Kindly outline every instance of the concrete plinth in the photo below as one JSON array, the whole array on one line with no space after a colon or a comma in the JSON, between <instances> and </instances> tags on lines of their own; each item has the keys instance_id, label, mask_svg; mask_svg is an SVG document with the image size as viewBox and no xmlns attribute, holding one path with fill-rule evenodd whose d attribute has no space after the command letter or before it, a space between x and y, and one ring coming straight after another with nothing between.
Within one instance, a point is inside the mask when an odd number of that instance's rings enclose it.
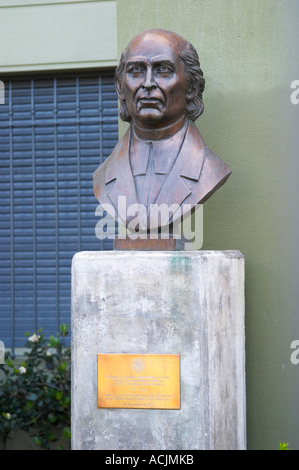
<instances>
[{"instance_id":1,"label":"concrete plinth","mask_svg":"<svg viewBox=\"0 0 299 470\"><path fill-rule=\"evenodd\" d=\"M143 450L246 449L244 300L244 259L240 251L136 252L81 252L74 255L72 270L72 448L96 450ZM139 409L97 408L97 356L101 354L180 354L180 380L181 406L180 410L164 409Z\"/></svg>"}]
</instances>

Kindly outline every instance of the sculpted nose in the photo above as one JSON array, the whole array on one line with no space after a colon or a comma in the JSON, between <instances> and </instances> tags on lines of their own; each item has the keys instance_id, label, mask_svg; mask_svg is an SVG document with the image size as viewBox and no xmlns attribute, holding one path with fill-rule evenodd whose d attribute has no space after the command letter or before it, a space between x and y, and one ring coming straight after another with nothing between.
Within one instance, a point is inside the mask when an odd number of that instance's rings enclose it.
<instances>
[{"instance_id":1,"label":"sculpted nose","mask_svg":"<svg viewBox=\"0 0 299 470\"><path fill-rule=\"evenodd\" d=\"M153 77L152 69L150 68L148 68L146 72L145 78L142 86L147 89L151 89L156 87L157 86L154 80L154 75Z\"/></svg>"}]
</instances>

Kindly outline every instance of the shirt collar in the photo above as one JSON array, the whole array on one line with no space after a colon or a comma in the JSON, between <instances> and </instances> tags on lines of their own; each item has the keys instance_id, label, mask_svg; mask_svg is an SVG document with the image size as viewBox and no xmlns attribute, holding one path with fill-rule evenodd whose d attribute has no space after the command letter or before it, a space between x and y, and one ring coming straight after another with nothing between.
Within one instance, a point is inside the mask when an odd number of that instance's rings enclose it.
<instances>
[{"instance_id":1,"label":"shirt collar","mask_svg":"<svg viewBox=\"0 0 299 470\"><path fill-rule=\"evenodd\" d=\"M136 130L136 126L132 125L130 152L130 158L133 176L145 175L146 173L148 162L150 144L153 148L155 172L154 173L168 175L180 151L187 128L187 120L180 120L171 127L171 134L168 127L163 129L168 132L165 132L164 137L157 138L157 132L155 135L156 139L145 139L140 137L140 129Z\"/></svg>"},{"instance_id":2,"label":"shirt collar","mask_svg":"<svg viewBox=\"0 0 299 470\"><path fill-rule=\"evenodd\" d=\"M138 138L147 141L155 141L168 138L173 136L184 126L185 122L185 117L183 114L174 124L158 129L146 129L138 127L134 122L133 125L134 132Z\"/></svg>"}]
</instances>

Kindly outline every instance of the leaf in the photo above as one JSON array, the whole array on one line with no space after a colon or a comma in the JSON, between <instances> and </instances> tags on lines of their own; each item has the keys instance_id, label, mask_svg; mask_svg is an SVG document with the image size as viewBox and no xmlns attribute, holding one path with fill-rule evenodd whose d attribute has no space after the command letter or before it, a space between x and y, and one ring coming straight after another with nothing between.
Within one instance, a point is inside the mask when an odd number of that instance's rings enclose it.
<instances>
[{"instance_id":1,"label":"leaf","mask_svg":"<svg viewBox=\"0 0 299 470\"><path fill-rule=\"evenodd\" d=\"M70 401L70 397L68 396L66 396L64 401L64 405L66 406L69 405Z\"/></svg>"},{"instance_id":2,"label":"leaf","mask_svg":"<svg viewBox=\"0 0 299 470\"><path fill-rule=\"evenodd\" d=\"M280 442L280 450L290 450L288 446L289 446L289 444L284 442Z\"/></svg>"},{"instance_id":3,"label":"leaf","mask_svg":"<svg viewBox=\"0 0 299 470\"><path fill-rule=\"evenodd\" d=\"M32 401L36 401L38 397L36 393L30 393L27 397L26 396L27 400Z\"/></svg>"},{"instance_id":4,"label":"leaf","mask_svg":"<svg viewBox=\"0 0 299 470\"><path fill-rule=\"evenodd\" d=\"M6 361L6 364L9 365L7 366L11 368L15 366L14 365L12 360L9 356Z\"/></svg>"},{"instance_id":5,"label":"leaf","mask_svg":"<svg viewBox=\"0 0 299 470\"><path fill-rule=\"evenodd\" d=\"M70 439L71 437L71 429L69 427L65 427L63 430L63 437L67 439Z\"/></svg>"},{"instance_id":6,"label":"leaf","mask_svg":"<svg viewBox=\"0 0 299 470\"><path fill-rule=\"evenodd\" d=\"M27 401L25 408L25 412L26 410L29 411L32 409L33 405L32 401Z\"/></svg>"},{"instance_id":7,"label":"leaf","mask_svg":"<svg viewBox=\"0 0 299 470\"><path fill-rule=\"evenodd\" d=\"M68 332L69 325L67 324L61 324L60 327L60 332L61 332L64 337Z\"/></svg>"},{"instance_id":8,"label":"leaf","mask_svg":"<svg viewBox=\"0 0 299 470\"><path fill-rule=\"evenodd\" d=\"M56 400L61 400L63 396L63 392L61 391L56 391L56 392L55 396Z\"/></svg>"},{"instance_id":9,"label":"leaf","mask_svg":"<svg viewBox=\"0 0 299 470\"><path fill-rule=\"evenodd\" d=\"M49 338L49 343L47 344L51 347L55 347L53 348L57 347L58 343L59 345L59 339L55 337L52 334Z\"/></svg>"},{"instance_id":10,"label":"leaf","mask_svg":"<svg viewBox=\"0 0 299 470\"><path fill-rule=\"evenodd\" d=\"M63 362L58 366L58 370L63 371L66 369L67 365L67 364L65 361Z\"/></svg>"},{"instance_id":11,"label":"leaf","mask_svg":"<svg viewBox=\"0 0 299 470\"><path fill-rule=\"evenodd\" d=\"M49 413L48 416L48 420L50 423L54 423L57 419L55 415L53 413Z\"/></svg>"},{"instance_id":12,"label":"leaf","mask_svg":"<svg viewBox=\"0 0 299 470\"><path fill-rule=\"evenodd\" d=\"M42 442L41 438L36 436L34 436L33 439L33 443L38 446L40 446Z\"/></svg>"},{"instance_id":13,"label":"leaf","mask_svg":"<svg viewBox=\"0 0 299 470\"><path fill-rule=\"evenodd\" d=\"M48 441L50 442L54 442L56 439L53 433L48 433L47 436Z\"/></svg>"}]
</instances>

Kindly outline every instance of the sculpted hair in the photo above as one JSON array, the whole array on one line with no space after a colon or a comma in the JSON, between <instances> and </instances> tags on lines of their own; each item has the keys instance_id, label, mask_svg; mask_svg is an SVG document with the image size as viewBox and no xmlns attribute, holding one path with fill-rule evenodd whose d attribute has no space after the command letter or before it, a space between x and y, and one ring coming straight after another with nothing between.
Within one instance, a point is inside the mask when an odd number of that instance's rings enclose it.
<instances>
[{"instance_id":1,"label":"sculpted hair","mask_svg":"<svg viewBox=\"0 0 299 470\"><path fill-rule=\"evenodd\" d=\"M180 59L183 65L186 77L187 86L186 95L186 106L185 111L187 117L194 121L203 113L204 108L204 104L202 100L202 96L205 86L205 80L201 69L197 51L191 43L187 42L186 46L181 50ZM131 117L128 111L125 100L121 99L121 88L124 70L126 62L128 47L127 47L120 57L120 61L115 73L115 86L120 101L119 114L120 118L124 121L131 122Z\"/></svg>"},{"instance_id":2,"label":"sculpted hair","mask_svg":"<svg viewBox=\"0 0 299 470\"><path fill-rule=\"evenodd\" d=\"M122 83L124 70L126 62L128 47L127 47L123 53L121 55L119 64L116 70L115 69L115 74L114 78L115 86L118 96L120 102L119 113L120 118L124 121L131 122L131 117L127 108L126 103L121 97L121 85Z\"/></svg>"},{"instance_id":3,"label":"sculpted hair","mask_svg":"<svg viewBox=\"0 0 299 470\"><path fill-rule=\"evenodd\" d=\"M202 96L205 86L205 80L200 65L199 58L197 52L192 44L188 42L186 47L181 52L180 56L185 72L187 84L186 101L186 116L195 121L203 112L204 108L204 104L202 100Z\"/></svg>"}]
</instances>

